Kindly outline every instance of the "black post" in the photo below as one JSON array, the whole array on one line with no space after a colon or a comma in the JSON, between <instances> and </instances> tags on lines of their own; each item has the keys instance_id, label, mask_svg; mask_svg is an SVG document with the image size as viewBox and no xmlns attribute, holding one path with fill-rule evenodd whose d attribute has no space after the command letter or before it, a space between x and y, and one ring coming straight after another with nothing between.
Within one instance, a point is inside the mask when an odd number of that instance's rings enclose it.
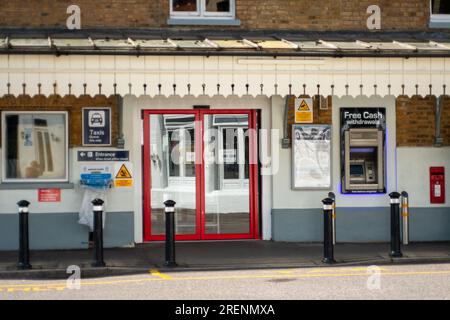
<instances>
[{"instance_id":1,"label":"black post","mask_svg":"<svg viewBox=\"0 0 450 320\"><path fill-rule=\"evenodd\" d=\"M337 219L336 212L336 196L334 192L329 192L327 196L333 200L333 205L332 220L333 238L333 245L336 245L336 217Z\"/></svg>"},{"instance_id":2,"label":"black post","mask_svg":"<svg viewBox=\"0 0 450 320\"><path fill-rule=\"evenodd\" d=\"M333 234L332 216L333 210L333 199L329 198L322 199L324 215L324 257L322 261L324 263L331 264L335 263L334 257Z\"/></svg>"},{"instance_id":3,"label":"black post","mask_svg":"<svg viewBox=\"0 0 450 320\"><path fill-rule=\"evenodd\" d=\"M400 228L400 212L399 208L400 204L400 198L401 194L397 192L393 192L389 194L390 199L391 213L391 233L390 256L393 257L402 257L401 247Z\"/></svg>"},{"instance_id":4,"label":"black post","mask_svg":"<svg viewBox=\"0 0 450 320\"><path fill-rule=\"evenodd\" d=\"M19 261L17 265L18 270L22 270L31 269L32 267L29 261L30 260L29 249L29 230L28 219L29 207L30 203L26 200L22 200L17 203L18 207L19 219Z\"/></svg>"},{"instance_id":5,"label":"black post","mask_svg":"<svg viewBox=\"0 0 450 320\"><path fill-rule=\"evenodd\" d=\"M103 254L103 207L104 201L97 198L92 201L93 206L94 218L94 229L93 233L94 241L94 260L95 260L92 264L93 267L105 267L106 263L105 265Z\"/></svg>"},{"instance_id":6,"label":"black post","mask_svg":"<svg viewBox=\"0 0 450 320\"><path fill-rule=\"evenodd\" d=\"M166 235L165 240L165 266L169 267L173 267L177 266L175 259L175 214L174 216L175 210L175 206L176 202L172 200L168 200L164 202L165 208Z\"/></svg>"}]
</instances>

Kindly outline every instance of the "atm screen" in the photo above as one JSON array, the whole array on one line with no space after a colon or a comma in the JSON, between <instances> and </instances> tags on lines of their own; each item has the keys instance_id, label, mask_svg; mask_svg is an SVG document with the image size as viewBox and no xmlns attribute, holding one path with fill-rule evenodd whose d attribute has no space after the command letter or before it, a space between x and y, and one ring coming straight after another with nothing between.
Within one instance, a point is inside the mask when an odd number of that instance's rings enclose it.
<instances>
[{"instance_id":1,"label":"atm screen","mask_svg":"<svg viewBox=\"0 0 450 320\"><path fill-rule=\"evenodd\" d=\"M364 175L364 169L362 164L357 164L359 165L350 165L350 175L355 176L359 176Z\"/></svg>"}]
</instances>

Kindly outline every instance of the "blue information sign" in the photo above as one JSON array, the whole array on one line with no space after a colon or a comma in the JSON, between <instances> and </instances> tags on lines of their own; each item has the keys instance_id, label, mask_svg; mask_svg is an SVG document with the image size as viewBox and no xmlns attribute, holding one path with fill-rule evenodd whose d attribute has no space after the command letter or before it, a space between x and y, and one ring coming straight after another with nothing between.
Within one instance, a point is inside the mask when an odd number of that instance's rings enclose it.
<instances>
[{"instance_id":1,"label":"blue information sign","mask_svg":"<svg viewBox=\"0 0 450 320\"><path fill-rule=\"evenodd\" d=\"M129 151L127 150L115 151L117 150L98 150L96 151L78 151L78 155L77 159L79 162L84 161L84 162L97 161L120 161L122 162L129 161Z\"/></svg>"},{"instance_id":2,"label":"blue information sign","mask_svg":"<svg viewBox=\"0 0 450 320\"><path fill-rule=\"evenodd\" d=\"M111 108L83 108L83 146L111 146Z\"/></svg>"},{"instance_id":3,"label":"blue information sign","mask_svg":"<svg viewBox=\"0 0 450 320\"><path fill-rule=\"evenodd\" d=\"M81 180L81 184L85 186L97 188L105 188L109 186L112 180L112 175L109 173L85 173L80 175Z\"/></svg>"}]
</instances>

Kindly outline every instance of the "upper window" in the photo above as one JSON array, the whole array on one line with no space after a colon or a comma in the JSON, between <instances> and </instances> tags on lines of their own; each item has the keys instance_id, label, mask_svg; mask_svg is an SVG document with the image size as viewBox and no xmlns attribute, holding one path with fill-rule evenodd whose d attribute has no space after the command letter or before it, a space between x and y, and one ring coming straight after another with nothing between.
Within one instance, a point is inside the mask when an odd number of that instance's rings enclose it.
<instances>
[{"instance_id":1,"label":"upper window","mask_svg":"<svg viewBox=\"0 0 450 320\"><path fill-rule=\"evenodd\" d=\"M171 0L171 16L173 17L210 18L234 18L234 8L235 0Z\"/></svg>"},{"instance_id":2,"label":"upper window","mask_svg":"<svg viewBox=\"0 0 450 320\"><path fill-rule=\"evenodd\" d=\"M430 26L433 26L433 24L436 26L446 27L446 25L439 25L439 23L449 23L450 21L450 0L431 0L430 7Z\"/></svg>"},{"instance_id":3,"label":"upper window","mask_svg":"<svg viewBox=\"0 0 450 320\"><path fill-rule=\"evenodd\" d=\"M67 122L67 112L2 112L2 118L3 176L3 181L8 182L57 182L68 181L68 168L67 157L68 153Z\"/></svg>"}]
</instances>

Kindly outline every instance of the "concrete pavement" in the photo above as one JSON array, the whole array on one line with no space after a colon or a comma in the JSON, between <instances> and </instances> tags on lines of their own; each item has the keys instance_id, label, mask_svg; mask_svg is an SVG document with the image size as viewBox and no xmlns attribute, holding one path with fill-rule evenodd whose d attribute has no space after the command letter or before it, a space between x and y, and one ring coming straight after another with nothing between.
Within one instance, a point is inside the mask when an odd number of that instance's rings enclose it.
<instances>
[{"instance_id":1,"label":"concrete pavement","mask_svg":"<svg viewBox=\"0 0 450 320\"><path fill-rule=\"evenodd\" d=\"M177 270L222 270L280 268L316 267L324 266L321 261L323 248L322 244L289 243L266 241L223 241L219 242L178 242L176 252L178 265ZM89 250L39 251L31 251L31 263L34 269L30 271L17 271L15 266L17 262L17 252L0 252L0 278L67 278L66 270L68 266L75 265L81 267L84 277L95 277L102 276L146 273L150 269L164 270L164 242L138 245L133 248L105 249L105 256L106 268L90 268L93 252ZM414 243L403 247L404 258L392 259L388 256L389 250L389 244L385 243L369 244L337 244L335 250L335 257L339 265L365 265L376 264L409 263L450 262L450 243Z\"/></svg>"}]
</instances>

